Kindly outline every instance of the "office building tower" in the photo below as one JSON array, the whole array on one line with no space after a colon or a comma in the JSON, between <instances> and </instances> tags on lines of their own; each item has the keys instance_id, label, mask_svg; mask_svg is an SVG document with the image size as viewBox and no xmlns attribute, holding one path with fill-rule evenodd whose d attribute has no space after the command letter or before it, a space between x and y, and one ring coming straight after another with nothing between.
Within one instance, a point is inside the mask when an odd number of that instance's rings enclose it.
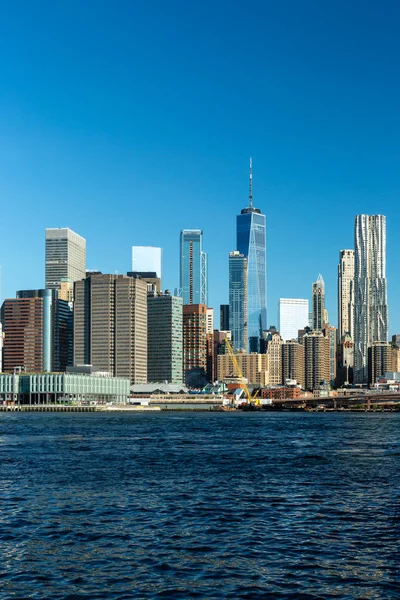
<instances>
[{"instance_id":1,"label":"office building tower","mask_svg":"<svg viewBox=\"0 0 400 600\"><path fill-rule=\"evenodd\" d=\"M207 355L206 351L207 341L206 325L207 315L207 307L203 304L188 304L183 306L183 355L184 377L185 382L188 386L197 388L202 387L208 382L207 377Z\"/></svg>"},{"instance_id":2,"label":"office building tower","mask_svg":"<svg viewBox=\"0 0 400 600\"><path fill-rule=\"evenodd\" d=\"M282 345L282 381L285 386L288 380L295 380L300 387L304 388L304 345L299 343L297 340L289 340Z\"/></svg>"},{"instance_id":3,"label":"office building tower","mask_svg":"<svg viewBox=\"0 0 400 600\"><path fill-rule=\"evenodd\" d=\"M93 364L98 370L108 372L117 377L129 378L132 383L146 383L147 379L147 285L143 281L122 275L102 274L90 276L75 283L74 296L74 365Z\"/></svg>"},{"instance_id":4,"label":"office building tower","mask_svg":"<svg viewBox=\"0 0 400 600\"><path fill-rule=\"evenodd\" d=\"M183 379L183 324L182 299L171 295L167 290L164 294L153 292L148 294L147 299L148 323L148 359L147 376L148 382L156 383L166 382L174 384L181 384Z\"/></svg>"},{"instance_id":5,"label":"office building tower","mask_svg":"<svg viewBox=\"0 0 400 600\"><path fill-rule=\"evenodd\" d=\"M304 376L305 388L311 391L318 388L322 382L329 382L330 378L330 343L328 338L324 336L321 331L313 331L303 336L304 354Z\"/></svg>"},{"instance_id":6,"label":"office building tower","mask_svg":"<svg viewBox=\"0 0 400 600\"><path fill-rule=\"evenodd\" d=\"M207 312L206 331L207 334L213 334L214 330L214 312L213 308L207 308Z\"/></svg>"},{"instance_id":7,"label":"office building tower","mask_svg":"<svg viewBox=\"0 0 400 600\"><path fill-rule=\"evenodd\" d=\"M146 283L148 292L156 291L157 292L162 292L161 287L162 283L160 278L155 277L155 272L135 272L129 271L131 272L127 272L127 276L135 279L139 279Z\"/></svg>"},{"instance_id":8,"label":"office building tower","mask_svg":"<svg viewBox=\"0 0 400 600\"><path fill-rule=\"evenodd\" d=\"M2 316L5 335L4 346L4 368L7 372L11 372L18 367L23 367L24 371L65 372L67 367L72 364L73 352L73 313L69 303L59 299L57 290L42 289L40 290L28 290L18 291L16 299L6 299L3 305Z\"/></svg>"},{"instance_id":9,"label":"office building tower","mask_svg":"<svg viewBox=\"0 0 400 600\"><path fill-rule=\"evenodd\" d=\"M284 341L295 339L298 337L298 331L309 325L309 303L307 299L280 298L278 304L278 329L281 336Z\"/></svg>"},{"instance_id":10,"label":"office building tower","mask_svg":"<svg viewBox=\"0 0 400 600\"><path fill-rule=\"evenodd\" d=\"M393 352L392 345L387 342L373 342L371 346L368 347L368 384L373 385L377 383L378 379L387 373L393 371Z\"/></svg>"},{"instance_id":11,"label":"office building tower","mask_svg":"<svg viewBox=\"0 0 400 600\"><path fill-rule=\"evenodd\" d=\"M215 352L214 343L214 333L206 333L206 374L208 382L212 383L216 380L215 361L214 350Z\"/></svg>"},{"instance_id":12,"label":"office building tower","mask_svg":"<svg viewBox=\"0 0 400 600\"><path fill-rule=\"evenodd\" d=\"M336 363L337 357L337 329L333 326L329 325L329 323L325 323L322 330L323 334L329 339L329 352L330 378L329 380L333 386L336 379L337 371Z\"/></svg>"},{"instance_id":13,"label":"office building tower","mask_svg":"<svg viewBox=\"0 0 400 600\"><path fill-rule=\"evenodd\" d=\"M229 304L221 304L220 307L220 330L225 331L229 330Z\"/></svg>"},{"instance_id":14,"label":"office building tower","mask_svg":"<svg viewBox=\"0 0 400 600\"><path fill-rule=\"evenodd\" d=\"M267 328L266 307L266 218L259 209L253 206L252 179L252 160L250 160L249 206L241 210L241 214L237 216L237 251L247 259L247 325L248 347L250 352L259 352L261 333Z\"/></svg>"},{"instance_id":15,"label":"office building tower","mask_svg":"<svg viewBox=\"0 0 400 600\"><path fill-rule=\"evenodd\" d=\"M283 341L281 337L278 332L272 332L268 337L266 343L266 353L269 358L269 383L272 385L282 385L282 349Z\"/></svg>"},{"instance_id":16,"label":"office building tower","mask_svg":"<svg viewBox=\"0 0 400 600\"><path fill-rule=\"evenodd\" d=\"M318 275L317 281L312 284L312 329L315 331L320 331L324 325L325 313L325 288L324 281L321 274Z\"/></svg>"},{"instance_id":17,"label":"office building tower","mask_svg":"<svg viewBox=\"0 0 400 600\"><path fill-rule=\"evenodd\" d=\"M354 342L349 334L344 334L338 344L337 351L337 369L336 386L339 387L346 385L352 384L354 379Z\"/></svg>"},{"instance_id":18,"label":"office building tower","mask_svg":"<svg viewBox=\"0 0 400 600\"><path fill-rule=\"evenodd\" d=\"M339 254L338 275L338 339L341 340L344 335L349 334L352 338L353 334L354 308L354 250L341 250Z\"/></svg>"},{"instance_id":19,"label":"office building tower","mask_svg":"<svg viewBox=\"0 0 400 600\"><path fill-rule=\"evenodd\" d=\"M247 351L248 344L247 343L247 260L244 255L236 251L229 253L229 329L232 333L233 347L235 351L242 350Z\"/></svg>"},{"instance_id":20,"label":"office building tower","mask_svg":"<svg viewBox=\"0 0 400 600\"><path fill-rule=\"evenodd\" d=\"M64 281L73 283L86 277L86 240L75 232L67 228L46 228L45 255L45 285L46 289L59 289L61 281Z\"/></svg>"},{"instance_id":21,"label":"office building tower","mask_svg":"<svg viewBox=\"0 0 400 600\"><path fill-rule=\"evenodd\" d=\"M183 304L203 304L208 305L208 274L207 255L203 250L203 232L198 229L186 229L181 231L180 240L180 289L183 300Z\"/></svg>"},{"instance_id":22,"label":"office building tower","mask_svg":"<svg viewBox=\"0 0 400 600\"><path fill-rule=\"evenodd\" d=\"M363 214L355 216L355 262L354 295L354 383L368 383L368 347L375 342L388 342L388 317L387 294L386 265L386 218L382 215L371 216Z\"/></svg>"},{"instance_id":23,"label":"office building tower","mask_svg":"<svg viewBox=\"0 0 400 600\"><path fill-rule=\"evenodd\" d=\"M213 357L214 355L214 378L218 378L218 354L225 354L228 352L225 341L227 339L231 342L231 332L229 331L214 330L213 338L214 348Z\"/></svg>"},{"instance_id":24,"label":"office building tower","mask_svg":"<svg viewBox=\"0 0 400 600\"><path fill-rule=\"evenodd\" d=\"M132 246L132 272L153 272L157 278L162 279L162 249L158 247L148 246Z\"/></svg>"},{"instance_id":25,"label":"office building tower","mask_svg":"<svg viewBox=\"0 0 400 600\"><path fill-rule=\"evenodd\" d=\"M142 279L149 284L149 291L154 286L157 291L161 291L162 283L162 249L158 247L146 246L132 246L132 271L127 273L128 276Z\"/></svg>"}]
</instances>

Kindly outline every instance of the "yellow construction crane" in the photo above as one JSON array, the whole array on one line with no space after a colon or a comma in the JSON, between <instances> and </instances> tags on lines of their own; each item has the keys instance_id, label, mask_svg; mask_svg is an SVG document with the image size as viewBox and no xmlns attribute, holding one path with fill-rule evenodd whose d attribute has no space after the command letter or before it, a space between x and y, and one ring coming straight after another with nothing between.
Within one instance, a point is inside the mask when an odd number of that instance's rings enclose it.
<instances>
[{"instance_id":1,"label":"yellow construction crane","mask_svg":"<svg viewBox=\"0 0 400 600\"><path fill-rule=\"evenodd\" d=\"M246 398L249 403L255 402L256 405L260 404L260 400L256 399L258 395L259 391L257 388L256 392L252 395L251 395L247 385L244 380L244 378L236 357L236 356L231 344L227 338L224 339L225 343L232 361L234 369L236 376L242 380L241 384L245 392Z\"/></svg>"}]
</instances>

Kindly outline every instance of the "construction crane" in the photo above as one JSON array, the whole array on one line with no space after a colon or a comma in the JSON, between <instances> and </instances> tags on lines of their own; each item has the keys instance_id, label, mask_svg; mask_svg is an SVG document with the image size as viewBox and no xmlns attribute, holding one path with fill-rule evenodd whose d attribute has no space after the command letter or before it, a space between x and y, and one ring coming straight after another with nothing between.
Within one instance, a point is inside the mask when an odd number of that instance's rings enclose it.
<instances>
[{"instance_id":1,"label":"construction crane","mask_svg":"<svg viewBox=\"0 0 400 600\"><path fill-rule=\"evenodd\" d=\"M227 338L224 340L233 364L233 366L236 376L242 380L241 384L245 392L246 398L249 404L255 402L256 405L260 404L260 400L256 399L258 395L259 391L257 388L256 392L252 395L251 395L248 387L245 381L234 351L231 344Z\"/></svg>"}]
</instances>

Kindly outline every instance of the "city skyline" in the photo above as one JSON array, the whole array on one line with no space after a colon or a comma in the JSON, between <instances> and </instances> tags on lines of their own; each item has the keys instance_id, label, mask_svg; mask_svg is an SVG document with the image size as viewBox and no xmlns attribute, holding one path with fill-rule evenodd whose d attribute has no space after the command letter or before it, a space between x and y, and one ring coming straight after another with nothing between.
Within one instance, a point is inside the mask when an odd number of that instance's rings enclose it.
<instances>
[{"instance_id":1,"label":"city skyline","mask_svg":"<svg viewBox=\"0 0 400 600\"><path fill-rule=\"evenodd\" d=\"M336 316L333 318L329 318L329 321L338 328L338 335L341 327L338 327L340 319L340 311L338 310L339 294L340 290L341 268L340 261L342 261L345 255L344 253L348 254L349 252L354 254L354 250L339 250L339 268L336 264L337 272L336 283L336 287L335 291L336 295L335 301L336 303L337 311L332 310L332 314ZM46 236L48 231L55 232L68 232L79 239L81 239L86 243L86 238L85 238L69 228L46 228ZM195 232L199 235L202 241L203 236L203 232L199 230L189 230L185 229L180 232L180 250L182 247L182 234L185 232ZM315 286L321 280L324 288L324 299L326 300L326 292L324 279L320 273L316 281L311 285ZM271 318L271 322L266 323L268 327L272 326L277 326L279 321L279 315L278 315L275 324L273 315ZM158 247L156 248L152 246L148 245L140 248L150 248L158 251L161 257L163 249ZM395 330L390 328L392 321L392 317L389 323L389 328L387 336L395 335ZM171 285L172 286L164 285L163 284L162 288L167 290L171 288L179 291L181 288ZM2 302L7 298L11 299L15 297L16 290L12 295L8 296L3 294L1 300ZM219 311L220 304L213 306L208 302L208 306L213 309ZM313 300L313 293L311 290L310 299L310 309L312 308ZM202 254L206 256L206 265L208 269L208 253L202 251ZM383 217L385 222L385 251L386 249L386 217ZM326 308L326 301L325 303L325 312L329 315L331 314L329 309ZM391 287L393 286L389 285L389 292L387 289L385 293L388 297ZM206 277L206 292L208 295L208 290L207 281L208 277ZM228 284L227 295L229 300L229 286ZM130 274L129 269L123 274ZM387 258L385 254L385 265L386 267ZM110 272L118 273L118 269ZM229 268L226 269L229 278ZM391 311L391 318L393 313L395 313L395 310ZM354 218L355 219L361 215L355 215ZM106 271L100 269L101 272L105 273ZM46 250L47 248L47 237L46 239ZM310 313L310 317L311 319L312 310ZM130 248L132 254L132 245ZM26 290L29 286L25 286ZM364 215L367 217L369 215ZM88 273L90 270L88 268ZM387 303L389 306L389 301ZM86 252L86 246L85 249ZM46 256L45 259L46 262Z\"/></svg>"}]
</instances>

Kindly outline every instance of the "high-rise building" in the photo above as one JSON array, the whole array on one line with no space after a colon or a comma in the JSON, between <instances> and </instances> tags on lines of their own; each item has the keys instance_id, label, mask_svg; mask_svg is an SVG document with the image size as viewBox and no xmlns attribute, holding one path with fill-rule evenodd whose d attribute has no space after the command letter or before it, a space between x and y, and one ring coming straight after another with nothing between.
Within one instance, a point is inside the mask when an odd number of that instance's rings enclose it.
<instances>
[{"instance_id":1,"label":"high-rise building","mask_svg":"<svg viewBox=\"0 0 400 600\"><path fill-rule=\"evenodd\" d=\"M220 307L220 330L224 331L229 330L229 304L221 304Z\"/></svg>"},{"instance_id":2,"label":"high-rise building","mask_svg":"<svg viewBox=\"0 0 400 600\"><path fill-rule=\"evenodd\" d=\"M368 347L368 381L369 385L374 385L380 377L384 376L385 373L393 371L393 350L391 344L387 342L373 342L371 346Z\"/></svg>"},{"instance_id":3,"label":"high-rise building","mask_svg":"<svg viewBox=\"0 0 400 600\"><path fill-rule=\"evenodd\" d=\"M237 216L237 251L247 259L247 331L249 352L259 352L261 333L267 328L266 303L266 218L259 209L253 206L252 180L252 160L250 158L249 206L241 210L241 214Z\"/></svg>"},{"instance_id":4,"label":"high-rise building","mask_svg":"<svg viewBox=\"0 0 400 600\"><path fill-rule=\"evenodd\" d=\"M61 281L73 283L86 277L86 240L82 237L70 229L66 228L46 228L45 256L45 285L46 289L59 289Z\"/></svg>"},{"instance_id":5,"label":"high-rise building","mask_svg":"<svg viewBox=\"0 0 400 600\"><path fill-rule=\"evenodd\" d=\"M300 387L304 387L304 345L293 339L286 342L282 345L282 381L285 386L287 380L295 380Z\"/></svg>"},{"instance_id":6,"label":"high-rise building","mask_svg":"<svg viewBox=\"0 0 400 600\"><path fill-rule=\"evenodd\" d=\"M148 382L166 382L176 384L181 384L183 379L183 358L182 354L183 342L182 299L171 295L166 290L165 294L152 292L147 296L148 322L148 361L147 376Z\"/></svg>"},{"instance_id":7,"label":"high-rise building","mask_svg":"<svg viewBox=\"0 0 400 600\"><path fill-rule=\"evenodd\" d=\"M132 246L132 272L153 272L157 278L162 279L162 250L160 247L146 246Z\"/></svg>"},{"instance_id":8,"label":"high-rise building","mask_svg":"<svg viewBox=\"0 0 400 600\"><path fill-rule=\"evenodd\" d=\"M337 388L343 385L353 384L354 356L354 342L349 334L344 334L338 344L337 374L336 384Z\"/></svg>"},{"instance_id":9,"label":"high-rise building","mask_svg":"<svg viewBox=\"0 0 400 600\"><path fill-rule=\"evenodd\" d=\"M209 334L213 334L214 330L214 309L212 308L207 308L206 333Z\"/></svg>"},{"instance_id":10,"label":"high-rise building","mask_svg":"<svg viewBox=\"0 0 400 600\"><path fill-rule=\"evenodd\" d=\"M113 376L129 378L132 383L146 383L147 379L147 285L143 281L122 275L106 274L92 275L75 283L74 324L74 365L92 364L101 371L110 372Z\"/></svg>"},{"instance_id":11,"label":"high-rise building","mask_svg":"<svg viewBox=\"0 0 400 600\"><path fill-rule=\"evenodd\" d=\"M132 271L127 273L128 276L144 280L149 286L150 291L155 287L156 291L161 291L162 281L162 249L158 247L146 246L132 246Z\"/></svg>"},{"instance_id":12,"label":"high-rise building","mask_svg":"<svg viewBox=\"0 0 400 600\"><path fill-rule=\"evenodd\" d=\"M278 304L278 329L281 336L284 341L295 339L298 337L298 331L309 325L309 303L307 299L280 298Z\"/></svg>"},{"instance_id":13,"label":"high-rise building","mask_svg":"<svg viewBox=\"0 0 400 600\"><path fill-rule=\"evenodd\" d=\"M198 229L186 229L181 231L180 240L180 289L183 300L183 304L203 304L208 305L208 275L207 254L203 250L203 232Z\"/></svg>"},{"instance_id":14,"label":"high-rise building","mask_svg":"<svg viewBox=\"0 0 400 600\"><path fill-rule=\"evenodd\" d=\"M354 295L354 379L355 383L368 383L368 347L375 342L388 342L388 314L386 268L386 217L382 215L371 216L363 214L355 216L355 262Z\"/></svg>"},{"instance_id":15,"label":"high-rise building","mask_svg":"<svg viewBox=\"0 0 400 600\"><path fill-rule=\"evenodd\" d=\"M185 383L191 387L201 387L207 383L207 335L206 330L207 312L207 308L205 304L184 304L183 309L183 362Z\"/></svg>"},{"instance_id":16,"label":"high-rise building","mask_svg":"<svg viewBox=\"0 0 400 600\"><path fill-rule=\"evenodd\" d=\"M343 335L348 334L352 337L353 335L354 309L354 250L341 250L339 254L338 275L338 338L340 341Z\"/></svg>"},{"instance_id":17,"label":"high-rise building","mask_svg":"<svg viewBox=\"0 0 400 600\"><path fill-rule=\"evenodd\" d=\"M326 382L330 382L330 342L328 338L324 336L321 331L313 331L303 336L304 354L304 370L305 388L311 391L319 388L322 381Z\"/></svg>"},{"instance_id":18,"label":"high-rise building","mask_svg":"<svg viewBox=\"0 0 400 600\"><path fill-rule=\"evenodd\" d=\"M317 281L312 284L312 329L315 331L321 331L324 324L325 316L325 288L324 281L321 274L318 275Z\"/></svg>"},{"instance_id":19,"label":"high-rise building","mask_svg":"<svg viewBox=\"0 0 400 600\"><path fill-rule=\"evenodd\" d=\"M40 290L26 290L18 291L16 299L6 299L3 305L2 316L5 335L4 346L4 370L11 372L18 367L23 367L25 371L64 372L68 366L72 364L73 352L73 314L70 304L66 301L59 299L57 290L42 289Z\"/></svg>"},{"instance_id":20,"label":"high-rise building","mask_svg":"<svg viewBox=\"0 0 400 600\"><path fill-rule=\"evenodd\" d=\"M278 332L274 332L269 335L267 339L266 346L266 353L269 357L269 383L273 385L282 385L282 349L283 341L281 337Z\"/></svg>"},{"instance_id":21,"label":"high-rise building","mask_svg":"<svg viewBox=\"0 0 400 600\"><path fill-rule=\"evenodd\" d=\"M244 255L236 251L229 253L229 329L232 333L233 347L235 351L242 350L247 350L247 260Z\"/></svg>"},{"instance_id":22,"label":"high-rise building","mask_svg":"<svg viewBox=\"0 0 400 600\"><path fill-rule=\"evenodd\" d=\"M333 326L326 322L323 327L322 331L325 336L329 339L329 351L330 377L330 381L333 385L336 379L337 371L336 363L337 357L337 329Z\"/></svg>"}]
</instances>

